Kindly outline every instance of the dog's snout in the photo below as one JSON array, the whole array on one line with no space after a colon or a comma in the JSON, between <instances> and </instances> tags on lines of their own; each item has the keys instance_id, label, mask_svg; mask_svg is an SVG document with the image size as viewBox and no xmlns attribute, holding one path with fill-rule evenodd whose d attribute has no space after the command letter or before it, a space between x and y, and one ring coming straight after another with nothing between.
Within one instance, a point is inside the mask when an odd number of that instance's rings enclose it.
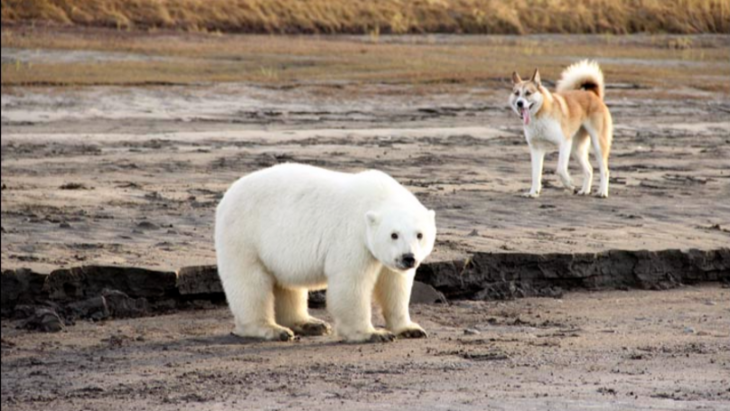
<instances>
[{"instance_id":1,"label":"dog's snout","mask_svg":"<svg viewBox=\"0 0 730 411\"><path fill-rule=\"evenodd\" d=\"M402 257L402 263L405 268L411 268L415 267L416 263L416 259L412 253L407 253L409 254L404 254Z\"/></svg>"},{"instance_id":2,"label":"dog's snout","mask_svg":"<svg viewBox=\"0 0 730 411\"><path fill-rule=\"evenodd\" d=\"M525 103L521 100L518 100L516 104L518 108L523 108L524 104Z\"/></svg>"}]
</instances>

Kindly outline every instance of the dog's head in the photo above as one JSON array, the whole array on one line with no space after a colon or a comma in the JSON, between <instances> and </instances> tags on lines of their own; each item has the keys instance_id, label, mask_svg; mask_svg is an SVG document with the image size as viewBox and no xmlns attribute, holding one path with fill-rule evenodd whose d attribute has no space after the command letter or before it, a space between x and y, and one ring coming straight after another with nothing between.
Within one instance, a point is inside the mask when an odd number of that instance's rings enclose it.
<instances>
[{"instance_id":1,"label":"dog's head","mask_svg":"<svg viewBox=\"0 0 730 411\"><path fill-rule=\"evenodd\" d=\"M534 114L538 112L543 103L544 99L539 71L536 69L530 80L522 80L517 72L513 72L512 77L513 89L509 99L510 106L523 120L525 126L529 125Z\"/></svg>"}]
</instances>

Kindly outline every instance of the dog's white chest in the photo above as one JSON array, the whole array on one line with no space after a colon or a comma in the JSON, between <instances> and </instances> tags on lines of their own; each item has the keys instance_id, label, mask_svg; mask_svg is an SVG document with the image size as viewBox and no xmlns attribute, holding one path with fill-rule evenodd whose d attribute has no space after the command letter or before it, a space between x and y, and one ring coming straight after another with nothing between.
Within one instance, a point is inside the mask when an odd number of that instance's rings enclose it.
<instances>
[{"instance_id":1,"label":"dog's white chest","mask_svg":"<svg viewBox=\"0 0 730 411\"><path fill-rule=\"evenodd\" d=\"M529 144L532 145L541 146L546 144L555 145L560 145L565 138L559 121L549 117L543 117L539 119L535 119L529 125L525 127L525 136Z\"/></svg>"}]
</instances>

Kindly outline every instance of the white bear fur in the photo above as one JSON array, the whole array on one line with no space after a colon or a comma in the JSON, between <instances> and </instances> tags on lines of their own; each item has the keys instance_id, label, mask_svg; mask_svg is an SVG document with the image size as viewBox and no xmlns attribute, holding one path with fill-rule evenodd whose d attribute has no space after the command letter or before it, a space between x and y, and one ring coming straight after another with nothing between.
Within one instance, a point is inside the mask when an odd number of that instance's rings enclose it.
<instances>
[{"instance_id":1,"label":"white bear fur","mask_svg":"<svg viewBox=\"0 0 730 411\"><path fill-rule=\"evenodd\" d=\"M289 340L297 333L306 333L307 327L328 331L328 324L309 316L307 305L308 291L327 288L327 307L333 318L336 333L345 340L354 342L391 340L396 335L407 337L425 337L424 329L411 321L408 308L416 268L432 251L436 235L435 214L423 206L416 197L387 174L377 171L367 171L356 174L341 173L299 164L284 164L255 172L240 179L228 190L217 209L215 237L219 273L235 322L235 335L275 340ZM387 330L376 330L370 321L373 297L382 309ZM409 269L402 256L413 254L415 265ZM397 240L392 239L393 232L399 236Z\"/></svg>"}]
</instances>

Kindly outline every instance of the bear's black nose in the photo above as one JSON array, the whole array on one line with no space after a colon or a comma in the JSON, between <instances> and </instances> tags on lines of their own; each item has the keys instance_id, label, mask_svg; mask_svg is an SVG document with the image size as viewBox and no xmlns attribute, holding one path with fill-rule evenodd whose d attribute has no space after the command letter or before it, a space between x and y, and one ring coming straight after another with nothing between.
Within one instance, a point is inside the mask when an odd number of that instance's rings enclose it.
<instances>
[{"instance_id":1,"label":"bear's black nose","mask_svg":"<svg viewBox=\"0 0 730 411\"><path fill-rule=\"evenodd\" d=\"M402 255L402 263L405 268L411 268L415 267L416 263L415 256L411 253L407 254Z\"/></svg>"},{"instance_id":2,"label":"bear's black nose","mask_svg":"<svg viewBox=\"0 0 730 411\"><path fill-rule=\"evenodd\" d=\"M521 100L520 100L516 103L518 108L522 108L524 105L523 101Z\"/></svg>"}]
</instances>

